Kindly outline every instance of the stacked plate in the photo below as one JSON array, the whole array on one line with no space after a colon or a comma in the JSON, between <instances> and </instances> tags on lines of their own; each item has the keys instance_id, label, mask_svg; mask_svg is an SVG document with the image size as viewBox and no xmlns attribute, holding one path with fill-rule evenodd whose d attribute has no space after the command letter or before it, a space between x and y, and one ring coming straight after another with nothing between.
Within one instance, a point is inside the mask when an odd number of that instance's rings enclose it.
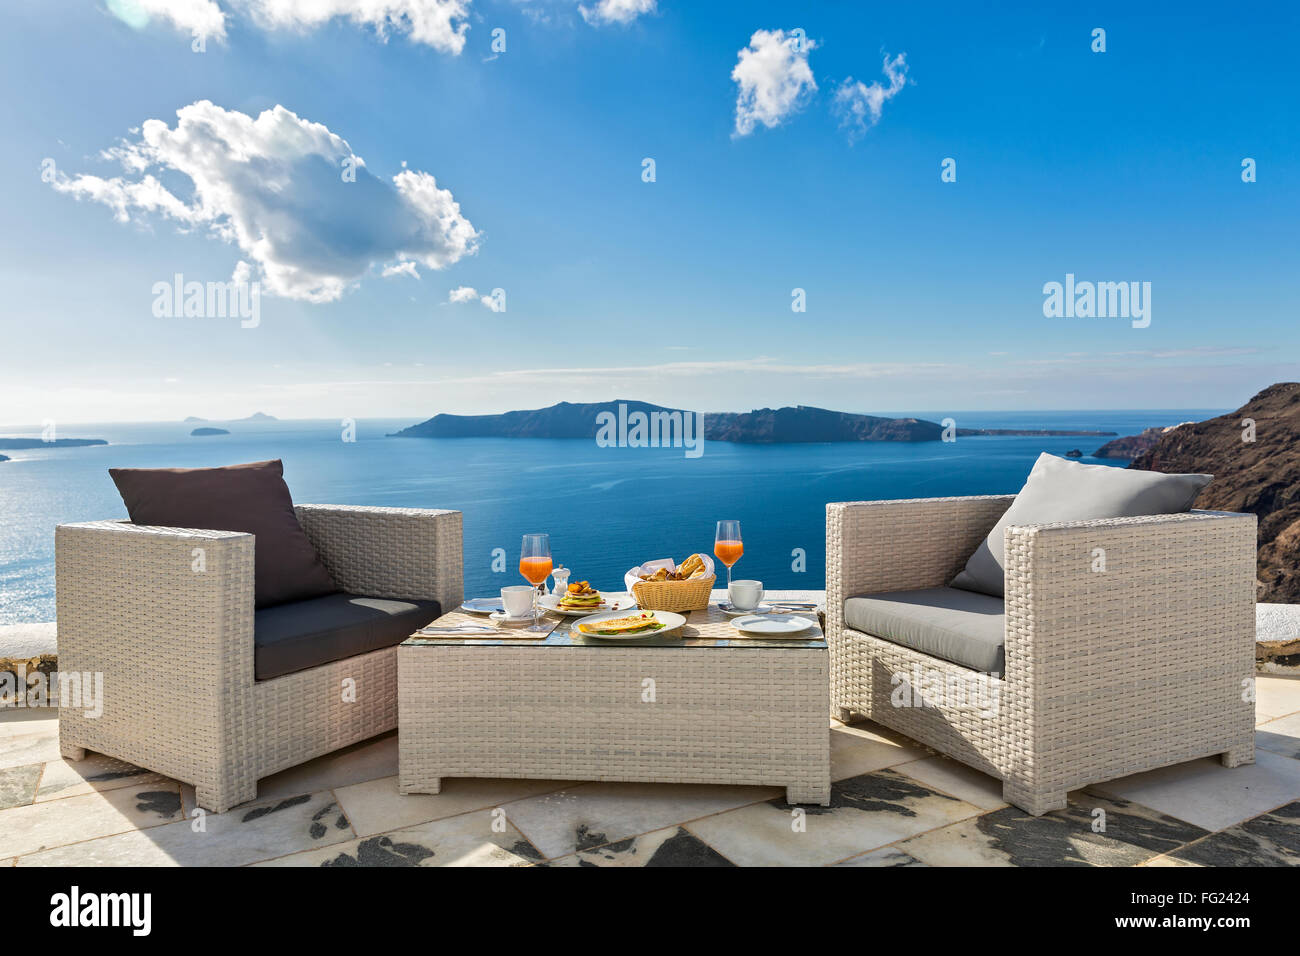
<instances>
[{"instance_id":1,"label":"stacked plate","mask_svg":"<svg viewBox=\"0 0 1300 956\"><path fill-rule=\"evenodd\" d=\"M778 638L799 636L816 637L816 632L805 634L813 627L813 621L805 617L791 614L778 614L769 612L733 617L730 623L732 627L743 633L758 636Z\"/></svg>"}]
</instances>

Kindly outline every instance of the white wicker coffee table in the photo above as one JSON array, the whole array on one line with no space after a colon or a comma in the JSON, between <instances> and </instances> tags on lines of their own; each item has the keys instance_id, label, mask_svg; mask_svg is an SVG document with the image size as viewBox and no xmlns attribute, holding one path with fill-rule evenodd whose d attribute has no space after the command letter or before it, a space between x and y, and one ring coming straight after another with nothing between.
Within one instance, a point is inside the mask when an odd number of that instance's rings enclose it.
<instances>
[{"instance_id":1,"label":"white wicker coffee table","mask_svg":"<svg viewBox=\"0 0 1300 956\"><path fill-rule=\"evenodd\" d=\"M398 649L399 790L403 793L438 793L444 777L491 777L784 786L787 802L828 805L830 797L828 655L825 640L768 640L740 637L715 605L689 614L687 626L675 635L630 643L601 641L572 633L566 620L544 640L411 638ZM439 620L462 620L454 613Z\"/></svg>"}]
</instances>

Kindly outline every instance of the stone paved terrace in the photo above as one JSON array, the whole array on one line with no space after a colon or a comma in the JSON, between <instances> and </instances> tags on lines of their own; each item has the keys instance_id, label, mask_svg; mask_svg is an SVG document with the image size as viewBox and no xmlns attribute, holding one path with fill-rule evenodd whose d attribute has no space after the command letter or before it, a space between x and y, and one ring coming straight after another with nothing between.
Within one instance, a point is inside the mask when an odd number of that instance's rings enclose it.
<instances>
[{"instance_id":1,"label":"stone paved terrace","mask_svg":"<svg viewBox=\"0 0 1300 956\"><path fill-rule=\"evenodd\" d=\"M806 832L794 833L781 789L761 787L448 779L439 795L399 796L395 732L264 779L256 802L205 819L206 832L195 833L187 814L195 808L193 788L97 754L76 765L59 759L56 710L0 709L0 865L329 865L344 866L565 865L630 866L653 865L973 865L1212 866L1300 864L1300 679L1260 676L1258 684L1256 765L1229 770L1208 758L1074 792L1069 809L1034 819L1003 803L999 783L872 723L830 724L834 788L831 808L807 807ZM1105 809L1105 833L1092 832L1096 808Z\"/></svg>"}]
</instances>

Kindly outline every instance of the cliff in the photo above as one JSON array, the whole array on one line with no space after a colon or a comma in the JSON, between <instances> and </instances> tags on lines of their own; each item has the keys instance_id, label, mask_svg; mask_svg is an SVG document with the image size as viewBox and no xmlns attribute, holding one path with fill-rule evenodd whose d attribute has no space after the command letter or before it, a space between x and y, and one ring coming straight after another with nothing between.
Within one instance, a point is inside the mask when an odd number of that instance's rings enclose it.
<instances>
[{"instance_id":1,"label":"cliff","mask_svg":"<svg viewBox=\"0 0 1300 956\"><path fill-rule=\"evenodd\" d=\"M1170 473L1181 472L1209 473L1216 476L1195 501L1196 508L1254 513L1259 517L1257 579L1260 602L1300 603L1300 383L1279 383L1260 392L1236 412L1198 423L1182 424L1160 436L1152 447L1131 463L1129 467ZM1253 430L1242 423L1247 419L1253 421Z\"/></svg>"},{"instance_id":2,"label":"cliff","mask_svg":"<svg viewBox=\"0 0 1300 956\"><path fill-rule=\"evenodd\" d=\"M1173 429L1189 423L1181 423L1180 425L1148 428L1136 435L1121 437L1106 443L1093 453L1093 457L1107 459L1133 459L1153 448L1162 436Z\"/></svg>"}]
</instances>

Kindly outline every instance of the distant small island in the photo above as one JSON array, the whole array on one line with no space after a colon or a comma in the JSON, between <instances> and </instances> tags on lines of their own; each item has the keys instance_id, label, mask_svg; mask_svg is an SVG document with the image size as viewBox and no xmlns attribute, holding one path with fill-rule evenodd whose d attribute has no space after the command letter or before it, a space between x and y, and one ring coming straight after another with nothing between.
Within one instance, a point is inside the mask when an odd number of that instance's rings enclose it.
<instances>
[{"instance_id":1,"label":"distant small island","mask_svg":"<svg viewBox=\"0 0 1300 956\"><path fill-rule=\"evenodd\" d=\"M200 427L192 430L189 435L197 437L223 435L229 435L230 431L222 428L212 427Z\"/></svg>"},{"instance_id":2,"label":"distant small island","mask_svg":"<svg viewBox=\"0 0 1300 956\"><path fill-rule=\"evenodd\" d=\"M183 423L200 423L212 421L219 421L225 423L264 422L279 421L275 416L268 415L260 411L252 414L244 418L236 419L224 419L212 420L195 416L189 416L183 419Z\"/></svg>"},{"instance_id":3,"label":"distant small island","mask_svg":"<svg viewBox=\"0 0 1300 956\"><path fill-rule=\"evenodd\" d=\"M835 411L806 406L759 409L741 413L704 413L704 433L706 440L742 443L790 443L892 441L938 441L944 439L944 425L916 418L892 418ZM684 416L691 413L639 401L617 400L600 403L560 403L541 409L512 411L500 414L473 416L441 414L392 434L387 437L446 438L486 437L595 439L599 433L599 415L614 415L625 421L636 416ZM1112 436L1115 432L1083 431L955 428L954 436Z\"/></svg>"},{"instance_id":4,"label":"distant small island","mask_svg":"<svg viewBox=\"0 0 1300 956\"><path fill-rule=\"evenodd\" d=\"M9 457L4 455L0 455L0 462L7 461L11 460L10 459Z\"/></svg>"},{"instance_id":5,"label":"distant small island","mask_svg":"<svg viewBox=\"0 0 1300 956\"><path fill-rule=\"evenodd\" d=\"M77 447L99 445L107 445L108 441L101 439L73 439L69 438L46 441L39 438L0 438L0 448L20 450L47 447Z\"/></svg>"}]
</instances>

